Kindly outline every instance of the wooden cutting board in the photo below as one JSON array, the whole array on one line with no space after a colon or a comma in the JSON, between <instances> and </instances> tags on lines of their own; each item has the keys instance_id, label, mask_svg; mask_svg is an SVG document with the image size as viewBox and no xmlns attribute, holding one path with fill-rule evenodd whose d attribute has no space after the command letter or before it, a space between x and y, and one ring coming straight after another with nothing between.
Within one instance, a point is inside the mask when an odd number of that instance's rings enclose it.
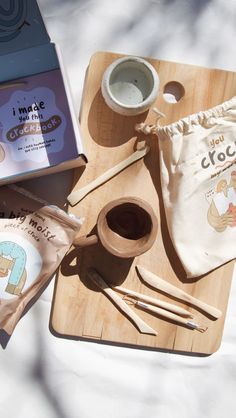
<instances>
[{"instance_id":1,"label":"wooden cutting board","mask_svg":"<svg viewBox=\"0 0 236 418\"><path fill-rule=\"evenodd\" d=\"M111 200L124 196L138 196L149 202L155 210L159 220L159 230L155 244L148 252L134 259L126 260L117 258L107 253L100 244L82 249L72 248L63 261L56 281L51 316L51 330L57 335L94 341L179 352L207 355L213 353L220 347L233 271L234 261L228 263L202 278L188 280L174 250L168 234L161 195L159 170L158 141L155 136L146 138L151 150L144 160L139 161L87 196L77 205L68 211L85 218L80 236L95 230L97 216L102 207ZM135 117L120 116L109 109L104 102L100 90L102 76L107 66L121 55L105 52L97 52L91 59L86 76L80 116L82 134L84 139L89 162L86 167L75 170L74 191L85 185L132 153L137 141L144 139L143 135L137 135L134 129L135 123L143 121L153 123L156 115L151 111ZM215 106L236 95L236 73L170 62L148 59L156 69L160 78L160 92L155 106L166 115L165 123L170 123L190 114ZM91 283L86 274L89 267L95 267L107 282L114 283L161 299L189 309L194 315L194 320L209 327L205 333L190 330L173 322L169 322L146 312L133 308L138 315L153 328L158 331L158 336L140 334L136 328L95 285ZM183 289L194 296L222 310L223 316L217 320L213 320L192 307L183 304L153 290L140 281L135 270L136 263L142 265L171 283ZM177 80L184 88L185 94L178 103L172 104L166 102L163 97L166 83Z\"/></svg>"}]
</instances>

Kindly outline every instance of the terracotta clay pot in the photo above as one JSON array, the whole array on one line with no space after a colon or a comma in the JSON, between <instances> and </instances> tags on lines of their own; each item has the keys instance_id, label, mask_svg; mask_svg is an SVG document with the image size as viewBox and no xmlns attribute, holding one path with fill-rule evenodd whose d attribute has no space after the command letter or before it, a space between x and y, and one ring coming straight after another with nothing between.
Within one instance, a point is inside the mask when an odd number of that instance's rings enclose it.
<instances>
[{"instance_id":1,"label":"terracotta clay pot","mask_svg":"<svg viewBox=\"0 0 236 418\"><path fill-rule=\"evenodd\" d=\"M158 226L157 218L151 206L145 201L136 197L123 197L110 202L100 211L97 221L97 235L93 235L86 237L81 237L76 239L73 244L82 247L97 243L99 240L107 251L116 256L123 258L129 258L137 256L149 250L155 242Z\"/></svg>"}]
</instances>

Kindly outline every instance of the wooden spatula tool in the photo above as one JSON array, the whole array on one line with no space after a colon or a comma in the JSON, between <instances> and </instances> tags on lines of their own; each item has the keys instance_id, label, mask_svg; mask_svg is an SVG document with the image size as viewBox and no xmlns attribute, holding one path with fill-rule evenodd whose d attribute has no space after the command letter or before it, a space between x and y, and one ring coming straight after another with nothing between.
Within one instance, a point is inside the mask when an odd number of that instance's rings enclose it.
<instances>
[{"instance_id":1,"label":"wooden spatula tool","mask_svg":"<svg viewBox=\"0 0 236 418\"><path fill-rule=\"evenodd\" d=\"M138 265L136 267L140 275L144 281L154 288L163 292L169 295L186 302L198 308L216 319L220 318L222 314L220 310L196 298L179 288L169 283L158 276L147 270L143 267Z\"/></svg>"},{"instance_id":2,"label":"wooden spatula tool","mask_svg":"<svg viewBox=\"0 0 236 418\"><path fill-rule=\"evenodd\" d=\"M155 335L159 334L158 333L148 325L129 307L124 300L113 291L104 280L96 270L92 268L88 270L88 275L91 280L102 290L125 315L134 323L141 333Z\"/></svg>"},{"instance_id":3,"label":"wooden spatula tool","mask_svg":"<svg viewBox=\"0 0 236 418\"><path fill-rule=\"evenodd\" d=\"M146 145L142 148L137 150L127 158L108 170L100 176L85 186L80 189L73 192L67 197L67 199L71 206L74 206L93 190L101 185L113 177L132 164L145 156L149 151L150 147Z\"/></svg>"}]
</instances>

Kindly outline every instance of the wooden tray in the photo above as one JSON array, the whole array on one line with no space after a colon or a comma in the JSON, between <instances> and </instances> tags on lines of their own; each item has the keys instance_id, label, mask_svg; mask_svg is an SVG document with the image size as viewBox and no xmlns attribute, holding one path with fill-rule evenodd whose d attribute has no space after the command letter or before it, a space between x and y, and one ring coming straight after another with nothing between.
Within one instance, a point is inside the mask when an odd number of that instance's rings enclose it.
<instances>
[{"instance_id":1,"label":"wooden tray","mask_svg":"<svg viewBox=\"0 0 236 418\"><path fill-rule=\"evenodd\" d=\"M117 344L187 353L210 354L217 350L221 341L233 270L234 260L202 278L191 281L187 280L183 269L174 250L168 234L161 196L159 172L158 141L155 135L147 138L151 150L144 160L139 161L87 196L76 207L68 209L72 213L86 218L80 235L87 234L94 230L98 213L107 202L122 196L138 196L151 203L159 218L159 232L155 243L151 250L141 256L131 260L122 260L110 255L99 245L78 250L72 248L62 263L56 283L51 315L51 330L58 336L70 337ZM145 138L135 132L134 127L137 122L146 121L152 123L156 115L151 111L136 117L125 117L114 113L105 105L100 88L103 72L110 63L121 55L104 52L99 52L92 57L86 76L80 118L83 137L85 141L89 162L85 170L81 168L75 170L74 190L83 186L132 153L137 141ZM198 298L222 310L223 314L221 319L214 321L195 309L187 306L195 316L195 320L208 326L208 330L203 334L164 320L137 309L133 308L149 325L158 331L158 336L142 335L128 319L114 306L112 302L93 285L86 276L87 268L94 267L99 271L106 281L121 284L125 287L175 303L182 307L186 306L163 295L144 285L136 275L135 264L140 264ZM148 59L156 69L160 78L160 93L156 102L156 107L167 115L164 123L170 123L189 114L212 107L236 95L236 73L181 64ZM177 104L166 103L162 95L165 84L171 81L178 81L184 86L185 94Z\"/></svg>"}]
</instances>

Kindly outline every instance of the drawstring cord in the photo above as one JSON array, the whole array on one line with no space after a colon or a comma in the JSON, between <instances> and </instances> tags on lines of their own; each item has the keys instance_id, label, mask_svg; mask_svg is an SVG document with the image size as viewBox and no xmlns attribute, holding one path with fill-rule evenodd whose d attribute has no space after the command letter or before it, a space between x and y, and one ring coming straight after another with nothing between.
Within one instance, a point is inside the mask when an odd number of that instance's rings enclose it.
<instances>
[{"instance_id":1,"label":"drawstring cord","mask_svg":"<svg viewBox=\"0 0 236 418\"><path fill-rule=\"evenodd\" d=\"M156 123L157 126L159 126L159 119L164 118L167 116L162 112L158 110L160 109L155 108L151 109L157 114Z\"/></svg>"},{"instance_id":2,"label":"drawstring cord","mask_svg":"<svg viewBox=\"0 0 236 418\"><path fill-rule=\"evenodd\" d=\"M146 135L151 134L155 134L158 128L160 128L160 126L159 122L161 118L165 118L167 116L163 113L161 112L156 108L151 109L156 113L157 116L156 119L155 123L152 125L148 125L143 122L135 125L135 129L136 131L144 133Z\"/></svg>"}]
</instances>

